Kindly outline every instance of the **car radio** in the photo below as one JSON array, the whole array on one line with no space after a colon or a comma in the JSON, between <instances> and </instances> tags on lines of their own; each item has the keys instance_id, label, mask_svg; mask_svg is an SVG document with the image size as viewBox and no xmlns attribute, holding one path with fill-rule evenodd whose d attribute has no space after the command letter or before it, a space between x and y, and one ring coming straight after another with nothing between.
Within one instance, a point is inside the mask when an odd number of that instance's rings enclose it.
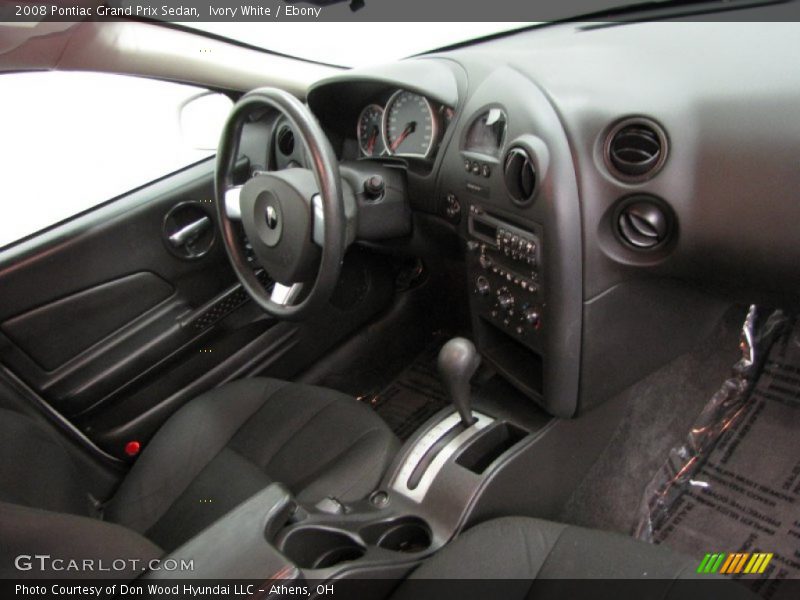
<instances>
[{"instance_id":1,"label":"car radio","mask_svg":"<svg viewBox=\"0 0 800 600\"><path fill-rule=\"evenodd\" d=\"M543 310L540 272L541 240L537 233L504 221L486 212L473 204L469 209L468 230L470 238L468 244L469 249L468 266L475 306L479 316L505 331L527 346L537 350L540 345L538 337L543 324L542 314Z\"/></svg>"}]
</instances>

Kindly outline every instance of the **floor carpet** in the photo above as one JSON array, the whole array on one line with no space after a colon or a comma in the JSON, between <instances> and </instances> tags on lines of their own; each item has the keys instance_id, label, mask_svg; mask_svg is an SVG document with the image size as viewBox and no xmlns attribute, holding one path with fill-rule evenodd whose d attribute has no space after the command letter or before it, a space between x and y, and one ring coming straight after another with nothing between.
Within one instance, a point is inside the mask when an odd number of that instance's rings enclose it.
<instances>
[{"instance_id":1,"label":"floor carpet","mask_svg":"<svg viewBox=\"0 0 800 600\"><path fill-rule=\"evenodd\" d=\"M662 465L671 448L682 442L697 416L730 372L739 355L739 334L745 314L743 310L730 311L706 340L690 352L679 357L623 392L611 402L624 402L624 414L610 441L566 504L560 518L565 522L593 528L628 534L634 533L638 519L637 512L647 485Z\"/></svg>"}]
</instances>

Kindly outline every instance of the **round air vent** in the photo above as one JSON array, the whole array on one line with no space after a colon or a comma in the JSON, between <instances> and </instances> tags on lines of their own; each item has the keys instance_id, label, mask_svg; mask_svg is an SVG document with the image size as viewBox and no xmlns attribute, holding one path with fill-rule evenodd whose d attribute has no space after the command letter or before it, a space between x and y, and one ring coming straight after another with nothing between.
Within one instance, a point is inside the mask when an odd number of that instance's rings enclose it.
<instances>
[{"instance_id":1,"label":"round air vent","mask_svg":"<svg viewBox=\"0 0 800 600\"><path fill-rule=\"evenodd\" d=\"M607 167L618 178L625 181L642 181L653 177L661 168L666 160L668 148L666 135L661 127L652 120L641 118L624 119L611 130L606 140L604 155Z\"/></svg>"},{"instance_id":2,"label":"round air vent","mask_svg":"<svg viewBox=\"0 0 800 600\"><path fill-rule=\"evenodd\" d=\"M294 151L295 145L295 138L294 133L290 127L284 126L279 130L277 138L277 143L279 151L285 156L291 156Z\"/></svg>"},{"instance_id":3,"label":"round air vent","mask_svg":"<svg viewBox=\"0 0 800 600\"><path fill-rule=\"evenodd\" d=\"M513 201L519 205L529 204L533 199L536 187L537 177L533 162L527 152L521 148L515 146L507 154L504 163L504 179L507 190Z\"/></svg>"},{"instance_id":4,"label":"round air vent","mask_svg":"<svg viewBox=\"0 0 800 600\"><path fill-rule=\"evenodd\" d=\"M631 197L621 205L617 212L616 221L617 232L622 241L634 249L643 250L650 250L661 246L670 237L672 219L670 214L662 202L648 196Z\"/></svg>"}]
</instances>

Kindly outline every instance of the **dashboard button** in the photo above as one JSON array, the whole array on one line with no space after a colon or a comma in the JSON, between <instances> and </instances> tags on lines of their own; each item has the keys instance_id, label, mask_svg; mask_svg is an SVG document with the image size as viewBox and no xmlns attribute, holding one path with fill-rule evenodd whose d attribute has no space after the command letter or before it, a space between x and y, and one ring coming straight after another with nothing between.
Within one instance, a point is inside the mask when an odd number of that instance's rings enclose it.
<instances>
[{"instance_id":1,"label":"dashboard button","mask_svg":"<svg viewBox=\"0 0 800 600\"><path fill-rule=\"evenodd\" d=\"M541 324L541 318L539 313L534 308L530 308L524 311L523 317L528 324L533 327L538 329Z\"/></svg>"},{"instance_id":2,"label":"dashboard button","mask_svg":"<svg viewBox=\"0 0 800 600\"><path fill-rule=\"evenodd\" d=\"M514 298L511 294L507 293L501 293L498 297L498 304L501 309L506 310L513 308L514 302Z\"/></svg>"},{"instance_id":3,"label":"dashboard button","mask_svg":"<svg viewBox=\"0 0 800 600\"><path fill-rule=\"evenodd\" d=\"M460 203L455 195L449 192L446 197L446 213L449 218L454 219L459 216L461 211L461 207Z\"/></svg>"}]
</instances>

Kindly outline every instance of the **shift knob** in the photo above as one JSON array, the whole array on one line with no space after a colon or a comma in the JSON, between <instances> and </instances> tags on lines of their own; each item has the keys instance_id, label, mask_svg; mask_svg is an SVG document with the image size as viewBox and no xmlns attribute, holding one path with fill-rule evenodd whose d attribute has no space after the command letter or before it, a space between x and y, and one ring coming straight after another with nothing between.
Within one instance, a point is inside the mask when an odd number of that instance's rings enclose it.
<instances>
[{"instance_id":1,"label":"shift knob","mask_svg":"<svg viewBox=\"0 0 800 600\"><path fill-rule=\"evenodd\" d=\"M471 426L475 421L471 411L470 400L471 393L470 380L480 364L481 359L473 343L467 339L458 337L450 340L443 346L438 355L438 369L445 388L452 403L457 410L465 427Z\"/></svg>"}]
</instances>

